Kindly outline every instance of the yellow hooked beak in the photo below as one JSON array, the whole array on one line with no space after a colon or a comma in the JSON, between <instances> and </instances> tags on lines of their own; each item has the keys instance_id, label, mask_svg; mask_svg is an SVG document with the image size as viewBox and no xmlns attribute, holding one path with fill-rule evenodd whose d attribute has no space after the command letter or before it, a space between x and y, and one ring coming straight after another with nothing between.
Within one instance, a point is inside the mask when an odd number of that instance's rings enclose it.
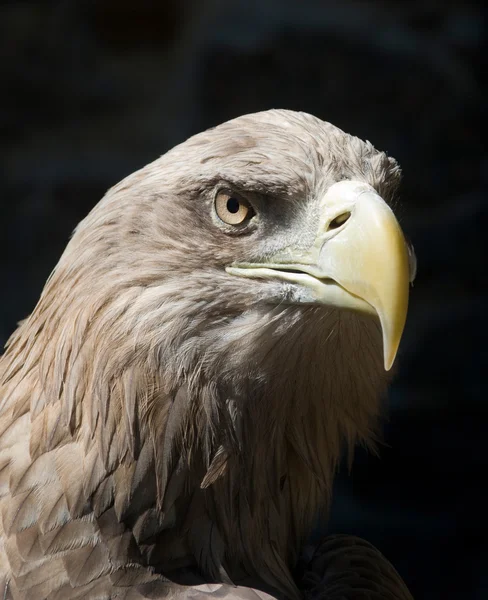
<instances>
[{"instance_id":1,"label":"yellow hooked beak","mask_svg":"<svg viewBox=\"0 0 488 600\"><path fill-rule=\"evenodd\" d=\"M320 223L313 247L305 253L288 250L286 255L275 256L272 264L238 265L226 268L229 273L246 277L277 278L302 286L307 289L304 300L377 315L382 326L384 365L386 370L390 369L395 359L406 320L408 305L409 283L414 274L410 272L408 247L401 229L391 209L369 184L352 181L342 181L331 186L321 201Z\"/></svg>"}]
</instances>

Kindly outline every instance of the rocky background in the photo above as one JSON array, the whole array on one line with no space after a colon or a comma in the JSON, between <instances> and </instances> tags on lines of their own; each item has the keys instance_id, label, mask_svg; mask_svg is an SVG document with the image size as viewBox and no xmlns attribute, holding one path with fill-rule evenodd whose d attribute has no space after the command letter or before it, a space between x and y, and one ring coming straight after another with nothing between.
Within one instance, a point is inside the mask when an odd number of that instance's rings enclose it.
<instances>
[{"instance_id":1,"label":"rocky background","mask_svg":"<svg viewBox=\"0 0 488 600\"><path fill-rule=\"evenodd\" d=\"M488 598L488 497L485 491L488 462L488 395L483 380L488 370L485 250L487 234L486 159L480 136L482 23L474 2L457 0L352 1L348 0L116 0L2 2L0 6L0 153L0 342L3 346L18 319L28 315L77 222L89 211L111 185L193 133L240 114L277 106L310 112L372 142L398 159L404 170L400 218L417 251L419 265L397 378L390 395L390 419L385 425L385 442L378 459L359 451L351 474L342 468L336 486L330 531L353 532L373 542L393 561L418 600L480 600Z\"/></svg>"}]
</instances>

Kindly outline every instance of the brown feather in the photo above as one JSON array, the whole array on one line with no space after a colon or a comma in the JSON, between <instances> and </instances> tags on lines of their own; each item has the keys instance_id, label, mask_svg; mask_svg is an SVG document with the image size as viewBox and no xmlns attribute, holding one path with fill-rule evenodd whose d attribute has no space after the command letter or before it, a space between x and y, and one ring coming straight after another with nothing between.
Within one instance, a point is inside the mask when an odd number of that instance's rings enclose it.
<instances>
[{"instance_id":1,"label":"brown feather","mask_svg":"<svg viewBox=\"0 0 488 600\"><path fill-rule=\"evenodd\" d=\"M62 560L68 576L70 585L74 588L91 582L106 574L110 573L112 569L109 552L107 548L104 544L98 543L98 544L76 549L63 556Z\"/></svg>"},{"instance_id":2,"label":"brown feather","mask_svg":"<svg viewBox=\"0 0 488 600\"><path fill-rule=\"evenodd\" d=\"M45 557L46 553L40 542L40 538L41 534L39 528L36 524L16 534L15 539L19 555L24 562L31 562L39 560Z\"/></svg>"}]
</instances>

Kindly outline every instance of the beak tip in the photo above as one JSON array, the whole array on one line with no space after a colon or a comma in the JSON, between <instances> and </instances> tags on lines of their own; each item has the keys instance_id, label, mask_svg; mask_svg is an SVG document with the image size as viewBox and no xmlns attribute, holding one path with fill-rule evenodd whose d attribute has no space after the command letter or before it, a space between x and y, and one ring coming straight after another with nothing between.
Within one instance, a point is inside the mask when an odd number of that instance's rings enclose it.
<instances>
[{"instance_id":1,"label":"beak tip","mask_svg":"<svg viewBox=\"0 0 488 600\"><path fill-rule=\"evenodd\" d=\"M387 336L384 331L383 336L383 347L384 365L385 371L390 371L394 365L400 343L401 333L395 338L391 339Z\"/></svg>"}]
</instances>

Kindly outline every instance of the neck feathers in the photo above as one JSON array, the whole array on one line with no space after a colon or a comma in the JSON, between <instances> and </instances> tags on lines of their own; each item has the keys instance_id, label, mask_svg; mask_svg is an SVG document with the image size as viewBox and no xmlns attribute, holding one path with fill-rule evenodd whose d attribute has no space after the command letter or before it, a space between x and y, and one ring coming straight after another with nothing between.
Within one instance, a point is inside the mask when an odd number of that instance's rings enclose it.
<instances>
[{"instance_id":1,"label":"neck feathers","mask_svg":"<svg viewBox=\"0 0 488 600\"><path fill-rule=\"evenodd\" d=\"M29 449L32 462L51 454L55 471L71 497L72 518L82 515L89 505L97 517L113 506L118 518L131 527L145 562L152 556L169 571L176 555L193 556L203 571L216 580L232 579L240 569L257 574L270 585L289 594L295 589L288 568L296 560L298 550L320 514L327 511L334 471L344 447L373 440L380 399L387 384L380 360L370 349L371 343L382 344L377 322L313 307L287 307L269 310L251 309L239 316L214 321L210 328L195 314L191 322L179 322L180 304L172 322L161 322L156 332L143 330L150 324L150 311L145 323L135 322L130 315L147 290L119 289L112 304L61 297L56 304L43 301L15 333L1 364L1 426L7 430L23 415L30 413ZM170 532L174 532L170 558L164 554ZM64 466L71 455L75 464L69 477ZM357 363L348 363L349 356L357 356Z\"/></svg>"}]
</instances>

